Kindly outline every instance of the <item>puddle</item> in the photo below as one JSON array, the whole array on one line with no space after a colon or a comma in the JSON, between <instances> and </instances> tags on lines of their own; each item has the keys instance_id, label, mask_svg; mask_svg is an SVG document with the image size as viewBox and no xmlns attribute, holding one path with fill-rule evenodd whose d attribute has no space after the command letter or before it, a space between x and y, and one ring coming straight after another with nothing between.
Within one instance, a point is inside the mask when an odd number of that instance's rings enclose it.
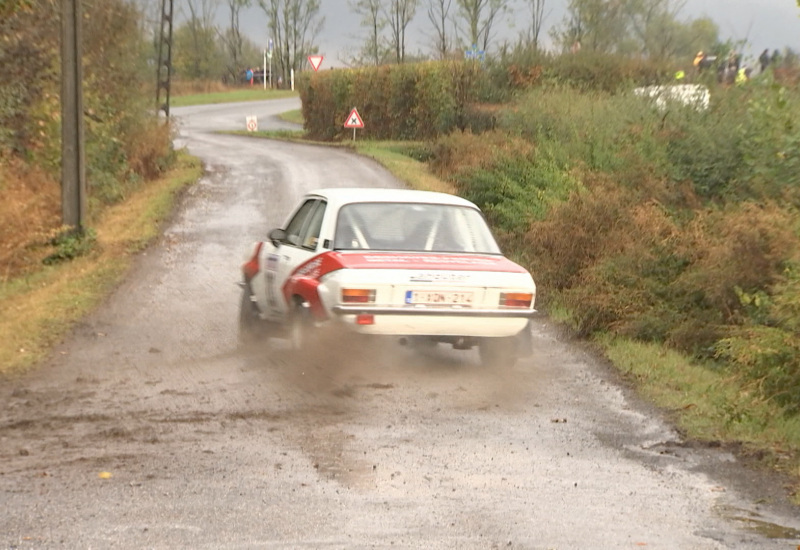
<instances>
[{"instance_id":1,"label":"puddle","mask_svg":"<svg viewBox=\"0 0 800 550\"><path fill-rule=\"evenodd\" d=\"M752 512L740 509L728 508L722 512L722 517L742 524L745 529L769 539L779 539L796 540L800 541L800 530L790 527L780 525L753 517L749 517L740 514L752 514Z\"/></svg>"}]
</instances>

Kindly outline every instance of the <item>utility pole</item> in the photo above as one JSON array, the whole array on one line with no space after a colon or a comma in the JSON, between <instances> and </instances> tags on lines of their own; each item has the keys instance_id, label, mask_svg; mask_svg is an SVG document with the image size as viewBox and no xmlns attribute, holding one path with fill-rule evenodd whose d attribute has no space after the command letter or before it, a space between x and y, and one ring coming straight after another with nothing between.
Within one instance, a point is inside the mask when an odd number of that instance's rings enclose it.
<instances>
[{"instance_id":1,"label":"utility pole","mask_svg":"<svg viewBox=\"0 0 800 550\"><path fill-rule=\"evenodd\" d=\"M80 0L62 0L62 33L61 37L62 63L61 111L62 125L62 223L79 232L83 232L86 214L85 139L84 141L81 47L81 7Z\"/></svg>"},{"instance_id":2,"label":"utility pole","mask_svg":"<svg viewBox=\"0 0 800 550\"><path fill-rule=\"evenodd\" d=\"M159 35L157 69L156 111L157 115L162 109L165 113L167 120L169 119L171 76L172 43L173 25L173 8L174 0L162 0L161 13L161 19ZM161 93L163 89L165 96L162 104Z\"/></svg>"}]
</instances>

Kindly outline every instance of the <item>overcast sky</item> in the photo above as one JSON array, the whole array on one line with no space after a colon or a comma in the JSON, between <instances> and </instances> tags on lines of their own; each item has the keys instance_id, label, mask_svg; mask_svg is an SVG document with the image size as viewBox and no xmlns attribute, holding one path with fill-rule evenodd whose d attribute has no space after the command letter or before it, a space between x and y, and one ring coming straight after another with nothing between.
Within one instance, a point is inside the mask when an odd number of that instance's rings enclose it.
<instances>
[{"instance_id":1,"label":"overcast sky","mask_svg":"<svg viewBox=\"0 0 800 550\"><path fill-rule=\"evenodd\" d=\"M707 15L717 23L722 39L746 40L750 46L745 53L756 56L764 49L782 49L787 46L800 52L800 11L795 0L685 0L686 4L681 14L683 19L695 18ZM321 0L320 15L325 17L324 26L316 41L324 58L322 68L339 66L349 57L347 52L358 50L365 37L359 17L351 11L348 0ZM432 27L427 17L428 0L420 0L420 6L408 30L406 52L412 54L420 52L430 55ZM525 0L512 0L513 12L501 23L496 24L495 40L506 38L512 41L529 26L530 14L529 3ZM242 30L260 46L265 47L267 40L267 20L264 11L258 7L245 9L241 20ZM548 29L562 22L568 0L545 0L546 17L541 37L549 42ZM219 13L221 24L226 24L224 2L221 2Z\"/></svg>"}]
</instances>

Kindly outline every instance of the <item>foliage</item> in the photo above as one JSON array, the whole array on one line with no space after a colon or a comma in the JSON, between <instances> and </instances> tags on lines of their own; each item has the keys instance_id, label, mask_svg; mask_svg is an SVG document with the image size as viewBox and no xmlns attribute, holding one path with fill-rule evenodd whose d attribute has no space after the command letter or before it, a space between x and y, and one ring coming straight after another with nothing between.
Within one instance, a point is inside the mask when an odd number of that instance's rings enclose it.
<instances>
[{"instance_id":1,"label":"foliage","mask_svg":"<svg viewBox=\"0 0 800 550\"><path fill-rule=\"evenodd\" d=\"M481 101L504 102L511 100L516 95L537 87L562 87L575 88L579 91L602 91L614 93L640 86L670 82L675 71L674 65L667 61L654 61L595 52L583 51L576 54L560 55L541 51L525 44L519 44L513 48L504 51L495 59L488 60L478 84L477 96Z\"/></svg>"},{"instance_id":2,"label":"foliage","mask_svg":"<svg viewBox=\"0 0 800 550\"><path fill-rule=\"evenodd\" d=\"M223 69L224 65L225 54L218 40L218 30L213 27L204 27L198 20L190 20L185 24L176 28L173 34L173 71L175 77L183 79L221 79L226 76Z\"/></svg>"},{"instance_id":3,"label":"foliage","mask_svg":"<svg viewBox=\"0 0 800 550\"><path fill-rule=\"evenodd\" d=\"M479 134L457 132L438 139L432 151L431 167L434 171L453 183L462 196L478 204L495 227L505 233L524 232L532 221L543 218L552 204L563 202L577 185L546 153L542 153L529 141L518 138L511 138L502 132L491 132Z\"/></svg>"},{"instance_id":4,"label":"foliage","mask_svg":"<svg viewBox=\"0 0 800 550\"><path fill-rule=\"evenodd\" d=\"M792 413L800 413L800 388L797 263L800 256L800 227L796 224L800 185L798 124L800 109L798 89L778 84L768 73L741 87L712 86L712 102L707 110L672 103L661 109L629 92L545 81L547 59L539 57L541 72L518 71L514 76L525 82L515 88L514 100L494 110L494 129L481 134L456 133L436 139L430 166L486 211L506 247L528 263L539 284L542 307L569 311L572 324L584 336L604 333L667 346L691 356L713 361Z\"/></svg>"},{"instance_id":5,"label":"foliage","mask_svg":"<svg viewBox=\"0 0 800 550\"><path fill-rule=\"evenodd\" d=\"M477 45L481 50L487 50L493 30L493 25L501 15L509 10L511 2L507 0L456 0L457 11L453 14L456 26L466 42L461 44L462 48Z\"/></svg>"},{"instance_id":6,"label":"foliage","mask_svg":"<svg viewBox=\"0 0 800 550\"><path fill-rule=\"evenodd\" d=\"M755 313L750 317L754 320L732 330L729 336L720 340L715 349L717 357L724 359L732 364L739 376L756 385L761 392L770 396L789 413L800 414L800 264L793 262L784 268L782 281L774 286L770 295L761 292L739 293L740 302Z\"/></svg>"},{"instance_id":7,"label":"foliage","mask_svg":"<svg viewBox=\"0 0 800 550\"><path fill-rule=\"evenodd\" d=\"M638 55L654 59L682 58L689 60L698 50L711 51L719 42L719 28L709 17L684 20L679 16L684 4L664 0L569 0L566 15L560 24L551 29L551 37L562 52L589 51L597 53L612 53L628 55Z\"/></svg>"},{"instance_id":8,"label":"foliage","mask_svg":"<svg viewBox=\"0 0 800 550\"><path fill-rule=\"evenodd\" d=\"M33 261L41 260L47 237L59 229L58 208L61 145L60 64L59 24L60 4L55 0L45 0L39 3L14 1L8 17L0 18L0 60L6 76L0 84L0 171L5 177L4 191L14 194L15 202L4 213L3 243L4 277L25 271ZM107 205L122 199L144 180L156 177L165 171L172 161L171 129L152 115L152 88L140 85L152 81L153 75L147 64L151 47L141 32L141 16L134 4L125 0L110 0L106 2L83 3L82 23L83 93L87 189L89 201L89 223L93 222ZM79 250L78 241L68 239L57 243L58 250L53 258L72 258Z\"/></svg>"},{"instance_id":9,"label":"foliage","mask_svg":"<svg viewBox=\"0 0 800 550\"><path fill-rule=\"evenodd\" d=\"M800 126L797 122L800 111L800 97L797 92L777 85L768 75L744 89L733 88L722 93L709 110L692 118L671 117L665 123L665 131L669 133L668 151L671 169L670 174L674 180L690 180L698 192L706 198L718 200L728 198L746 199L752 197L789 200L798 205L800 186Z\"/></svg>"},{"instance_id":10,"label":"foliage","mask_svg":"<svg viewBox=\"0 0 800 550\"><path fill-rule=\"evenodd\" d=\"M346 137L350 134L342 126L352 107L356 107L366 127L360 133L365 137L380 139L408 139L415 140L435 137L457 128L462 129L468 126L467 109L473 95L473 83L477 77L477 67L472 63L454 62L393 65L349 70L337 70L300 76L297 85L301 97L306 130L310 139L331 140Z\"/></svg>"},{"instance_id":11,"label":"foliage","mask_svg":"<svg viewBox=\"0 0 800 550\"><path fill-rule=\"evenodd\" d=\"M55 71L59 45L57 33L51 31L59 27L57 2L50 0L35 5L23 2L13 2L2 10L11 12L10 17L0 17L0 64L3 68L4 77L0 82L0 157L10 154L23 156L43 146L40 126L49 124L51 113L40 109L33 118L32 112L40 103L57 94L59 82L58 75Z\"/></svg>"},{"instance_id":12,"label":"foliage","mask_svg":"<svg viewBox=\"0 0 800 550\"><path fill-rule=\"evenodd\" d=\"M96 240L96 233L93 229L79 230L69 230L63 231L52 240L51 244L55 247L55 251L44 259L43 263L50 265L74 259L87 254L91 251L95 244Z\"/></svg>"}]
</instances>

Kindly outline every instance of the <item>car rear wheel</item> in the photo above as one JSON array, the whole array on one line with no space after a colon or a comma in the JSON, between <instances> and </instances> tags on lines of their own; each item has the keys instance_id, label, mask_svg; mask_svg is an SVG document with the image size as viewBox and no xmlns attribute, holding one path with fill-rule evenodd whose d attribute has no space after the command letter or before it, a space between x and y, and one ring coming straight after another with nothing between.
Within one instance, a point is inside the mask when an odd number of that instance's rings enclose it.
<instances>
[{"instance_id":1,"label":"car rear wheel","mask_svg":"<svg viewBox=\"0 0 800 550\"><path fill-rule=\"evenodd\" d=\"M479 354L481 359L481 363L485 366L513 366L517 360L517 343L514 337L509 338L485 338L479 344Z\"/></svg>"},{"instance_id":2,"label":"car rear wheel","mask_svg":"<svg viewBox=\"0 0 800 550\"><path fill-rule=\"evenodd\" d=\"M251 299L251 293L249 289L245 288L242 293L239 316L239 344L248 345L255 343L266 336L264 328L264 324L259 317L257 307Z\"/></svg>"},{"instance_id":3,"label":"car rear wheel","mask_svg":"<svg viewBox=\"0 0 800 550\"><path fill-rule=\"evenodd\" d=\"M303 302L298 302L291 313L290 326L290 332L289 332L291 348L294 352L306 351L312 340L311 333L313 329L313 321L310 310L307 303Z\"/></svg>"}]
</instances>

